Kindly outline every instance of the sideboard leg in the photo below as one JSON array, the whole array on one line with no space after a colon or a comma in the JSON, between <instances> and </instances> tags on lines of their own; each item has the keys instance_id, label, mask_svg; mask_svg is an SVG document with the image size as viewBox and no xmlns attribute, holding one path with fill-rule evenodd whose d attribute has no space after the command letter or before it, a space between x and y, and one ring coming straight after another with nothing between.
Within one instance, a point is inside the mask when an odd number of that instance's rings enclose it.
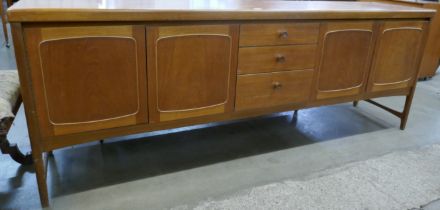
<instances>
[{"instance_id":1,"label":"sideboard leg","mask_svg":"<svg viewBox=\"0 0 440 210\"><path fill-rule=\"evenodd\" d=\"M298 110L294 110L293 114L292 115L291 122L290 123L295 126L297 125L298 117Z\"/></svg>"},{"instance_id":2,"label":"sideboard leg","mask_svg":"<svg viewBox=\"0 0 440 210\"><path fill-rule=\"evenodd\" d=\"M400 129L403 130L405 129L408 118L409 113L411 106L415 90L415 87L412 87L409 93L406 97L404 108L402 112L397 111L388 107L378 103L370 99L366 99L365 101L370 103L389 112L394 115L400 118L401 122L400 125Z\"/></svg>"},{"instance_id":3,"label":"sideboard leg","mask_svg":"<svg viewBox=\"0 0 440 210\"><path fill-rule=\"evenodd\" d=\"M359 101L353 101L353 106L356 107L357 107Z\"/></svg>"},{"instance_id":4,"label":"sideboard leg","mask_svg":"<svg viewBox=\"0 0 440 210\"><path fill-rule=\"evenodd\" d=\"M406 97L404 108L403 112L402 113L401 120L400 129L403 130L406 128L407 121L408 119L409 113L411 106L415 90L414 86Z\"/></svg>"},{"instance_id":5,"label":"sideboard leg","mask_svg":"<svg viewBox=\"0 0 440 210\"><path fill-rule=\"evenodd\" d=\"M41 204L43 208L49 206L49 201L47 185L46 180L46 169L44 161L43 154L41 153L33 153L34 159L34 164L36 175Z\"/></svg>"}]
</instances>

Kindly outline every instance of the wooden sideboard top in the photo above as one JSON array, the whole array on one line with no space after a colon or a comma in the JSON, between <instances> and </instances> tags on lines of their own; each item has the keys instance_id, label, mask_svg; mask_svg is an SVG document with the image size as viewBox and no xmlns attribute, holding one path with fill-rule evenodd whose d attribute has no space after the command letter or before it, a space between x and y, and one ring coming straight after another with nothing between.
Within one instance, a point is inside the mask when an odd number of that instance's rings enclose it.
<instances>
[{"instance_id":1,"label":"wooden sideboard top","mask_svg":"<svg viewBox=\"0 0 440 210\"><path fill-rule=\"evenodd\" d=\"M435 11L419 8L371 2L346 2L324 1L278 1L246 0L21 0L8 10L9 22L49 22L102 21L180 21L203 20L240 20L311 19L370 19L393 18L428 18L434 15Z\"/></svg>"}]
</instances>

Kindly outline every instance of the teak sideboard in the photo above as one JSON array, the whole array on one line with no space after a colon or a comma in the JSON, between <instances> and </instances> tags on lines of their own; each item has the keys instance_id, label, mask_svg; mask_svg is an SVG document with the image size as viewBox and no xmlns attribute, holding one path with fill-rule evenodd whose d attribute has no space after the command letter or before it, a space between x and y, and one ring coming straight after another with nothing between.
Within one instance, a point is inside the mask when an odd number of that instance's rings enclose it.
<instances>
[{"instance_id":1,"label":"teak sideboard","mask_svg":"<svg viewBox=\"0 0 440 210\"><path fill-rule=\"evenodd\" d=\"M401 130L405 127L415 88L419 66L428 31L429 22L435 11L418 8L367 2L344 2L213 0L122 0L98 1L76 0L74 4L67 0L47 1L21 0L7 11L11 23L23 98L31 142L41 202L44 207L49 205L46 181L45 154L55 149L110 137L210 122L243 118L277 112L338 103L366 100L392 113L401 119ZM399 112L372 101L373 97L406 96L404 110Z\"/></svg>"}]
</instances>

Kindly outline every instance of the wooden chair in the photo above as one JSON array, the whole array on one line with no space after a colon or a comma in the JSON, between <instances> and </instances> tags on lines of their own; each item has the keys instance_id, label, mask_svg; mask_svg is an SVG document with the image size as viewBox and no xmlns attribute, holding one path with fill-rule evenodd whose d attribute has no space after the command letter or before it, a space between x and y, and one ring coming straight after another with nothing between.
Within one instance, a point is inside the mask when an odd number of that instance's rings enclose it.
<instances>
[{"instance_id":1,"label":"wooden chair","mask_svg":"<svg viewBox=\"0 0 440 210\"><path fill-rule=\"evenodd\" d=\"M5 37L6 47L10 47L8 32L7 25L6 13L6 9L12 5L12 0L6 0L6 4L7 6L8 7L4 8L3 0L0 0L0 12L2 24L4 36Z\"/></svg>"},{"instance_id":2,"label":"wooden chair","mask_svg":"<svg viewBox=\"0 0 440 210\"><path fill-rule=\"evenodd\" d=\"M33 160L31 154L29 153L25 155L21 153L16 144L10 144L7 138L7 134L11 127L15 116L19 108L22 101L20 93L20 87L17 70L0 70L0 149L1 153L10 155L12 159L21 164L25 165L32 164Z\"/></svg>"}]
</instances>

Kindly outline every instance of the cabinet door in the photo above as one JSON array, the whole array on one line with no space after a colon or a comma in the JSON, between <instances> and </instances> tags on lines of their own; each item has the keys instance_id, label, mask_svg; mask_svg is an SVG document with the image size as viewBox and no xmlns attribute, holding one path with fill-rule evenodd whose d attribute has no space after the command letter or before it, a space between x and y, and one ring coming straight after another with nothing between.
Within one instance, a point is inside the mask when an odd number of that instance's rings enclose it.
<instances>
[{"instance_id":1,"label":"cabinet door","mask_svg":"<svg viewBox=\"0 0 440 210\"><path fill-rule=\"evenodd\" d=\"M421 54L422 41L424 34L426 23L422 21L392 21L381 23L380 32L376 46L372 69L369 81L369 90L374 92L388 90L406 88L410 87L413 83L417 76Z\"/></svg>"},{"instance_id":2,"label":"cabinet door","mask_svg":"<svg viewBox=\"0 0 440 210\"><path fill-rule=\"evenodd\" d=\"M238 39L237 35L238 31L238 25L193 25L189 26L160 26L147 28L148 52L149 102L150 122L167 121L229 112L233 110L237 62Z\"/></svg>"},{"instance_id":3,"label":"cabinet door","mask_svg":"<svg viewBox=\"0 0 440 210\"><path fill-rule=\"evenodd\" d=\"M37 113L43 135L48 136L59 135L146 123L148 118L147 106L145 48L145 30L143 26L73 26L71 27L31 27L25 28L25 35L36 101Z\"/></svg>"},{"instance_id":4,"label":"cabinet door","mask_svg":"<svg viewBox=\"0 0 440 210\"><path fill-rule=\"evenodd\" d=\"M372 53L375 34L373 28L373 22L330 22L328 23L323 23L321 27L321 38L320 45L322 50L320 55L318 71L316 82L316 99L322 99L356 95L361 94L365 87L371 60Z\"/></svg>"}]
</instances>

